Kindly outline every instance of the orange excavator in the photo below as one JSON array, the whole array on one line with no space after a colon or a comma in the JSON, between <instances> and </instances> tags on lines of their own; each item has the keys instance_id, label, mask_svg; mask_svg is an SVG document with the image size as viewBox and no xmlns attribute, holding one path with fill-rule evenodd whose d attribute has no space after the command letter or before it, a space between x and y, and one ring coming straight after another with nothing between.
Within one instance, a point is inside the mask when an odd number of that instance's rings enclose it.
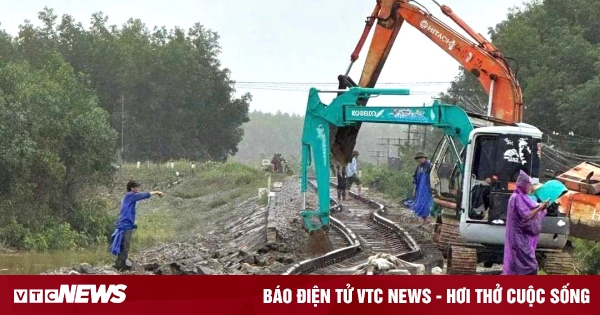
<instances>
[{"instance_id":1,"label":"orange excavator","mask_svg":"<svg viewBox=\"0 0 600 315\"><path fill-rule=\"evenodd\" d=\"M489 96L487 115L468 114L475 127L498 126L525 126L522 122L523 104L520 85L505 56L491 43L470 27L448 7L432 0L445 14L470 36L472 40L466 38L432 15L426 8L412 0L378 0L372 14L367 18L365 29L351 57L351 62L345 74L338 76L340 90L356 86L368 88L374 87L400 30L405 22L413 26L456 60L469 72L475 75ZM471 209L461 209L462 192L456 190L459 186L456 165L444 164L443 149L433 161L432 182L435 203L444 210L437 219L434 240L447 259L449 273L474 274L478 263L482 262L487 266L501 262L502 246L491 246L485 239L486 232L481 230L475 234L469 234L470 228L480 222L476 220L470 221ZM569 235L590 240L600 240L600 166L590 163L582 164L557 177L570 190L555 204L562 216L570 218ZM360 128L359 124L355 126L341 127L330 126L332 161L340 165L348 165ZM566 250L555 250L538 253L539 265L550 274L565 274L573 271L573 260ZM374 25L375 30L358 85L348 76ZM509 182L504 189L503 196L514 189L514 182ZM506 198L497 202L499 208L504 207L504 216L506 211ZM367 99L359 99L358 105L367 106ZM542 146L540 142L537 150L538 164ZM441 144L437 148L450 148ZM539 175L531 174L535 181Z\"/></svg>"},{"instance_id":2,"label":"orange excavator","mask_svg":"<svg viewBox=\"0 0 600 315\"><path fill-rule=\"evenodd\" d=\"M476 76L489 95L488 112L488 117L478 117L489 121L508 124L522 121L522 93L517 79L501 52L481 35L477 33L457 16L452 11L448 6L441 6L443 12L459 25L464 30L475 39L476 43L466 38L433 16L426 8L422 8L412 4L410 0L378 0L374 11L367 19L364 31L351 57L351 63L345 75L338 76L339 88L343 89L351 86L374 87L399 32L405 21L419 30L441 48L448 53L472 74ZM332 154L338 162L345 164L350 160L358 132L361 127L342 127L331 134L336 138L332 143ZM375 29L373 37L359 83L354 83L348 75L353 65L358 58L361 51L371 30L375 24ZM366 106L366 99L361 104Z\"/></svg>"}]
</instances>

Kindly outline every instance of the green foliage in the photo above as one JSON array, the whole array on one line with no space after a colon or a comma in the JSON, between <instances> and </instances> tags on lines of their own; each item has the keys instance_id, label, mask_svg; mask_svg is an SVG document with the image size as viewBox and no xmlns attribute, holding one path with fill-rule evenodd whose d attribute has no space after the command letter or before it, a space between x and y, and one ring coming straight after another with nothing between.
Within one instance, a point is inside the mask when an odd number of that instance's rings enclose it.
<instances>
[{"instance_id":1,"label":"green foliage","mask_svg":"<svg viewBox=\"0 0 600 315\"><path fill-rule=\"evenodd\" d=\"M268 205L269 198L268 194L264 194L260 196L258 201L259 205L264 206Z\"/></svg>"},{"instance_id":2,"label":"green foliage","mask_svg":"<svg viewBox=\"0 0 600 315\"><path fill-rule=\"evenodd\" d=\"M227 201L221 198L219 198L212 201L208 204L208 207L211 209L217 208L226 204L227 204Z\"/></svg>"},{"instance_id":3,"label":"green foliage","mask_svg":"<svg viewBox=\"0 0 600 315\"><path fill-rule=\"evenodd\" d=\"M0 238L5 245L12 247L19 247L23 245L25 241L25 239L29 233L29 229L26 228L21 224L16 221L15 218L8 223L3 226L0 230Z\"/></svg>"},{"instance_id":4,"label":"green foliage","mask_svg":"<svg viewBox=\"0 0 600 315\"><path fill-rule=\"evenodd\" d=\"M574 239L575 257L579 263L578 270L579 274L588 274L595 275L600 274L600 249L599 242L588 241L580 239Z\"/></svg>"},{"instance_id":5,"label":"green foliage","mask_svg":"<svg viewBox=\"0 0 600 315\"><path fill-rule=\"evenodd\" d=\"M117 217L114 204L108 197L96 196L90 192L86 194L93 197L80 197L80 205L76 211L72 213L70 218L71 226L75 231L80 231L81 236L78 242L79 247L86 247L95 244L104 244L110 235L114 231L114 227Z\"/></svg>"},{"instance_id":6,"label":"green foliage","mask_svg":"<svg viewBox=\"0 0 600 315\"><path fill-rule=\"evenodd\" d=\"M73 250L77 248L80 240L80 234L73 230L68 223L62 223L45 229L38 233L25 235L24 248L30 250L40 250L44 251L49 250Z\"/></svg>"},{"instance_id":7,"label":"green foliage","mask_svg":"<svg viewBox=\"0 0 600 315\"><path fill-rule=\"evenodd\" d=\"M108 19L100 12L92 15L90 28L86 29L69 15L57 16L52 9L45 8L38 16L43 26L35 27L28 21L21 27L15 49L21 57L35 64L43 64L42 60L49 52L56 51L78 72L85 73L97 93L100 105L110 113L112 126L119 132L119 147L123 136L124 148L123 156L128 162L142 159L161 160L186 158L197 160L223 160L237 152L237 146L243 135L242 124L248 121L248 108L251 97L248 93L239 98L234 97L234 85L228 69L222 69L217 57L220 52L219 35L197 23L187 31L177 27L168 31L165 27L150 30L140 19L130 19L121 28L108 24Z\"/></svg>"},{"instance_id":8,"label":"green foliage","mask_svg":"<svg viewBox=\"0 0 600 315\"><path fill-rule=\"evenodd\" d=\"M42 26L37 27L26 20L15 38L0 30L0 241L11 247L42 250L69 249L104 243L112 231L121 194L112 194L112 200L99 196L124 187L126 181L133 178L143 181L146 188L165 189L178 178L175 172L163 167L140 171L130 165L114 174L115 149L125 145L121 156L130 161L165 161L169 159L211 160L222 161L235 154L243 135L242 124L248 121L248 106L252 96L234 97L235 89L228 69L222 69L217 57L220 52L219 35L197 23L190 30L157 28L150 30L139 20L131 19L121 27L109 25L106 17L101 13L93 14L90 27L86 29L67 14L59 18L51 9L46 8L37 14ZM242 175L226 185L245 185L253 183L253 179ZM188 161L180 161L189 165L182 176L192 174Z\"/></svg>"},{"instance_id":9,"label":"green foliage","mask_svg":"<svg viewBox=\"0 0 600 315\"><path fill-rule=\"evenodd\" d=\"M597 101L600 89L600 33L597 23L597 15L600 11L600 2L593 0L562 1L556 0L532 1L519 8L512 9L505 20L489 30L493 42L504 55L518 60L518 65L509 60L516 71L523 90L524 108L524 120L538 127L547 134L553 131L573 132L579 136L597 138L596 132L600 127L600 108ZM443 98L447 101L457 101L462 107L469 107L469 101L485 105L487 96L474 76L461 70L459 75ZM553 143L568 151L589 155L594 155L600 152L599 145L579 145L573 141L553 141Z\"/></svg>"},{"instance_id":10,"label":"green foliage","mask_svg":"<svg viewBox=\"0 0 600 315\"><path fill-rule=\"evenodd\" d=\"M267 180L263 172L258 169L237 163L232 162L220 163L207 162L197 166L196 175L186 180L183 184L178 186L173 189L172 194L177 197L184 198L196 198L201 197L216 191L224 191L238 189L246 191L255 190L262 186L266 186Z\"/></svg>"},{"instance_id":11,"label":"green foliage","mask_svg":"<svg viewBox=\"0 0 600 315\"><path fill-rule=\"evenodd\" d=\"M97 100L92 91L67 63L57 53L45 52L35 64L24 61L0 63L0 147L0 171L2 183L0 187L0 238L13 247L46 250L71 248L100 240L105 232L104 224L108 217L105 211L97 211L102 207L102 203L92 206L86 205L84 196L89 194L98 184L107 182L112 176L111 161L113 157L112 150L116 137L109 124L108 114L97 105Z\"/></svg>"},{"instance_id":12,"label":"green foliage","mask_svg":"<svg viewBox=\"0 0 600 315\"><path fill-rule=\"evenodd\" d=\"M412 196L413 184L413 177L416 166L413 157L417 150L414 148L408 148L401 151L404 157L402 165L400 170L390 170L385 166L376 166L372 164L362 164L363 187L368 187L382 193L388 198L395 201L399 201Z\"/></svg>"}]
</instances>

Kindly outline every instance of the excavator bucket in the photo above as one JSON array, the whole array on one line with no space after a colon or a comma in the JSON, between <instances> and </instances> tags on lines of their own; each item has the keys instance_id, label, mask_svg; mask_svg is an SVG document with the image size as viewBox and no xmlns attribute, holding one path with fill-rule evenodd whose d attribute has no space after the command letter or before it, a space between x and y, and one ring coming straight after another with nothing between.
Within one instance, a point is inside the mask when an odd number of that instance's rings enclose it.
<instances>
[{"instance_id":1,"label":"excavator bucket","mask_svg":"<svg viewBox=\"0 0 600 315\"><path fill-rule=\"evenodd\" d=\"M313 233L309 235L309 253L313 255L318 255L327 253L333 249L330 242L329 238L327 234L324 230L320 230Z\"/></svg>"},{"instance_id":2,"label":"excavator bucket","mask_svg":"<svg viewBox=\"0 0 600 315\"><path fill-rule=\"evenodd\" d=\"M560 211L564 213L569 217L571 222L570 229L570 236L593 241L600 241L600 208L597 206L600 205L600 165L589 162L584 162L562 174L557 176L557 180L563 183L570 191L560 198Z\"/></svg>"},{"instance_id":3,"label":"excavator bucket","mask_svg":"<svg viewBox=\"0 0 600 315\"><path fill-rule=\"evenodd\" d=\"M570 236L593 241L600 241L600 208L597 207L600 205L600 195L592 195L574 191L570 191L560 198L560 211L566 214L570 219Z\"/></svg>"},{"instance_id":4,"label":"excavator bucket","mask_svg":"<svg viewBox=\"0 0 600 315\"><path fill-rule=\"evenodd\" d=\"M557 179L566 185L568 189L593 195L600 194L600 165L589 162L583 162L577 166L558 176Z\"/></svg>"}]
</instances>

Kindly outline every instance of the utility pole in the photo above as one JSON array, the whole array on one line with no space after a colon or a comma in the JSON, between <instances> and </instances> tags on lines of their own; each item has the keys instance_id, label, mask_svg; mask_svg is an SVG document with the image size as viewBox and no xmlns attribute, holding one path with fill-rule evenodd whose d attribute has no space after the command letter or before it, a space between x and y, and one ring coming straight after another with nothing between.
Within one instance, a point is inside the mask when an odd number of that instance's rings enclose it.
<instances>
[{"instance_id":1,"label":"utility pole","mask_svg":"<svg viewBox=\"0 0 600 315\"><path fill-rule=\"evenodd\" d=\"M123 168L124 160L124 95L122 91L121 96L121 169Z\"/></svg>"},{"instance_id":2,"label":"utility pole","mask_svg":"<svg viewBox=\"0 0 600 315\"><path fill-rule=\"evenodd\" d=\"M382 137L378 138L378 145L386 147L386 148L385 152L387 153L387 157L389 157L390 153L390 138L380 138Z\"/></svg>"},{"instance_id":3,"label":"utility pole","mask_svg":"<svg viewBox=\"0 0 600 315\"><path fill-rule=\"evenodd\" d=\"M394 146L399 148L401 145L401 139L399 138L384 138L380 137L379 139L378 137L378 145L386 147L387 157L391 157L390 148L390 146ZM401 156L398 153L397 157ZM400 152L399 149L398 152Z\"/></svg>"},{"instance_id":4,"label":"utility pole","mask_svg":"<svg viewBox=\"0 0 600 315\"><path fill-rule=\"evenodd\" d=\"M377 158L377 165L380 165L380 158L386 157L384 155L384 151L380 150L369 150L370 154L371 152L371 157Z\"/></svg>"},{"instance_id":5,"label":"utility pole","mask_svg":"<svg viewBox=\"0 0 600 315\"><path fill-rule=\"evenodd\" d=\"M426 143L427 145L426 139L427 141L427 134L428 126L423 126L422 141L422 150L423 152L426 148Z\"/></svg>"},{"instance_id":6,"label":"utility pole","mask_svg":"<svg viewBox=\"0 0 600 315\"><path fill-rule=\"evenodd\" d=\"M406 146L412 146L416 145L420 142L422 142L422 147L423 145L423 137L417 137L422 134L423 136L424 132L420 132L418 126L415 126L418 128L414 131L411 129L412 125L409 125L408 127L406 143Z\"/></svg>"}]
</instances>

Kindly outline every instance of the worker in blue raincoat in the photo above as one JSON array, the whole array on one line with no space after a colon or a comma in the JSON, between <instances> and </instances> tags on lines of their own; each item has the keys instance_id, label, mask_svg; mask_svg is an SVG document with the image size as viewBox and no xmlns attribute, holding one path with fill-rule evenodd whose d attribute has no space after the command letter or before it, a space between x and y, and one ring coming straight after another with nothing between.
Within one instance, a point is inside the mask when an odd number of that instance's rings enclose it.
<instances>
[{"instance_id":1,"label":"worker in blue raincoat","mask_svg":"<svg viewBox=\"0 0 600 315\"><path fill-rule=\"evenodd\" d=\"M412 204L412 208L415 212L417 216L423 220L423 225L430 223L430 213L433 202L433 198L431 193L430 180L431 165L424 153L418 152L415 157L415 160L418 164L415 170L413 178L413 183L414 187L413 192L414 203Z\"/></svg>"},{"instance_id":2,"label":"worker in blue raincoat","mask_svg":"<svg viewBox=\"0 0 600 315\"><path fill-rule=\"evenodd\" d=\"M127 259L133 230L138 228L135 223L136 213L136 203L141 200L147 199L154 195L163 196L163 193L159 191L147 192L140 192L141 185L139 182L133 181L129 181L126 187L127 191L122 200L120 216L116 224L116 228L114 232L111 236L111 245L110 250L113 255L117 256L115 267L118 270L127 270L131 268L127 264Z\"/></svg>"}]
</instances>

